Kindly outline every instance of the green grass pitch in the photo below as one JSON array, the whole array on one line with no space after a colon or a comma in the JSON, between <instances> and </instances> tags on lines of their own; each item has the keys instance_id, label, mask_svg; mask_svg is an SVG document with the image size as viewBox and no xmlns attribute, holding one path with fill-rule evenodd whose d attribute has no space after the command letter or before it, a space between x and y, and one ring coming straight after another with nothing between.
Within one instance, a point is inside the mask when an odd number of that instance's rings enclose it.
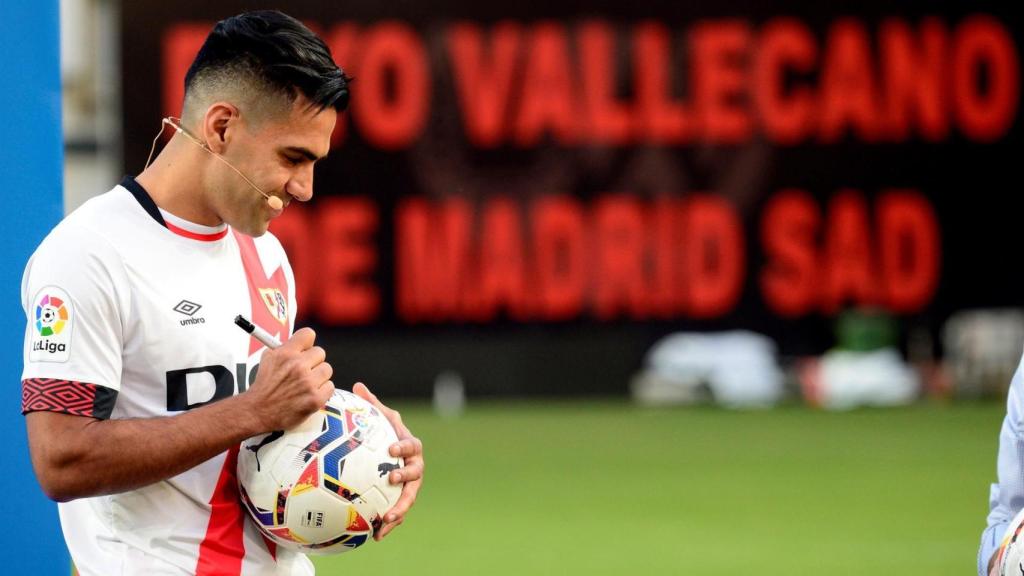
<instances>
[{"instance_id":1,"label":"green grass pitch","mask_svg":"<svg viewBox=\"0 0 1024 576\"><path fill-rule=\"evenodd\" d=\"M762 412L733 412L708 408L642 409L623 402L560 402L474 402L460 419L440 420L424 405L399 406L408 425L423 439L427 450L427 481L407 522L381 543L371 542L350 554L316 559L319 576L389 572L427 575L630 574L759 575L972 575L978 540L987 510L988 485L994 478L998 431L1005 408L1000 404L927 405L900 409L826 413L795 407Z\"/></svg>"}]
</instances>

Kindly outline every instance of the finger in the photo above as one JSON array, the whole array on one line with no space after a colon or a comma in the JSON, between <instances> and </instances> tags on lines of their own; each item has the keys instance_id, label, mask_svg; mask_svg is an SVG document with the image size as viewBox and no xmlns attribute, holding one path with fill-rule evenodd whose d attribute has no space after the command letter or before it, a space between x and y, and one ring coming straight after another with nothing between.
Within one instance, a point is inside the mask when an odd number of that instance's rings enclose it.
<instances>
[{"instance_id":1,"label":"finger","mask_svg":"<svg viewBox=\"0 0 1024 576\"><path fill-rule=\"evenodd\" d=\"M311 368L312 368L322 363L326 360L326 352L321 346L314 346L301 353L301 358L303 363Z\"/></svg>"},{"instance_id":2,"label":"finger","mask_svg":"<svg viewBox=\"0 0 1024 576\"><path fill-rule=\"evenodd\" d=\"M382 525L382 529L375 533L374 537L375 541L380 541L386 536L395 528L400 525L404 522L404 518L400 518L400 519L394 522Z\"/></svg>"},{"instance_id":3,"label":"finger","mask_svg":"<svg viewBox=\"0 0 1024 576\"><path fill-rule=\"evenodd\" d=\"M313 346L316 336L315 332L311 328L305 327L293 333L289 339L283 344L282 348L290 347L300 351L306 350Z\"/></svg>"},{"instance_id":4,"label":"finger","mask_svg":"<svg viewBox=\"0 0 1024 576\"><path fill-rule=\"evenodd\" d=\"M333 368L329 363L323 362L318 365L312 370L312 374L318 385L319 384L330 379L333 374Z\"/></svg>"},{"instance_id":5,"label":"finger","mask_svg":"<svg viewBox=\"0 0 1024 576\"><path fill-rule=\"evenodd\" d=\"M414 439L418 440L404 424L400 420L397 422L391 421L396 433L398 441L402 441L410 439ZM422 443L420 443L421 449L422 451Z\"/></svg>"},{"instance_id":6,"label":"finger","mask_svg":"<svg viewBox=\"0 0 1024 576\"><path fill-rule=\"evenodd\" d=\"M405 483L398 501L384 516L385 523L391 523L397 521L401 521L415 502L422 481L420 480Z\"/></svg>"},{"instance_id":7,"label":"finger","mask_svg":"<svg viewBox=\"0 0 1024 576\"><path fill-rule=\"evenodd\" d=\"M405 426L401 416L400 412L394 409L390 408L383 404L378 399L374 403L377 408L383 413L398 435L399 439L409 438L413 436Z\"/></svg>"},{"instance_id":8,"label":"finger","mask_svg":"<svg viewBox=\"0 0 1024 576\"><path fill-rule=\"evenodd\" d=\"M324 406L335 392L335 387L332 381L328 380L316 390L317 398L319 406Z\"/></svg>"},{"instance_id":9,"label":"finger","mask_svg":"<svg viewBox=\"0 0 1024 576\"><path fill-rule=\"evenodd\" d=\"M358 382L353 385L353 393L368 401L384 414L395 429L400 438L411 435L402 423L400 414L396 411L387 407L373 394L363 382ZM403 437L402 431L403 429L406 433Z\"/></svg>"},{"instance_id":10,"label":"finger","mask_svg":"<svg viewBox=\"0 0 1024 576\"><path fill-rule=\"evenodd\" d=\"M392 444L389 448L389 454L394 457L408 458L422 454L422 443L418 438L410 436Z\"/></svg>"},{"instance_id":11,"label":"finger","mask_svg":"<svg viewBox=\"0 0 1024 576\"><path fill-rule=\"evenodd\" d=\"M422 479L424 466L422 460L413 460L407 463L402 468L392 471L389 476L389 481L393 484L400 484L404 482L412 482Z\"/></svg>"},{"instance_id":12,"label":"finger","mask_svg":"<svg viewBox=\"0 0 1024 576\"><path fill-rule=\"evenodd\" d=\"M383 528L374 535L375 540L379 540L386 536L393 529L404 522L404 517L415 501L421 484L420 479L412 482L406 483L404 488L396 505L385 514Z\"/></svg>"},{"instance_id":13,"label":"finger","mask_svg":"<svg viewBox=\"0 0 1024 576\"><path fill-rule=\"evenodd\" d=\"M363 382L358 382L353 385L352 392L375 405L379 408L384 407L379 400L369 389Z\"/></svg>"}]
</instances>

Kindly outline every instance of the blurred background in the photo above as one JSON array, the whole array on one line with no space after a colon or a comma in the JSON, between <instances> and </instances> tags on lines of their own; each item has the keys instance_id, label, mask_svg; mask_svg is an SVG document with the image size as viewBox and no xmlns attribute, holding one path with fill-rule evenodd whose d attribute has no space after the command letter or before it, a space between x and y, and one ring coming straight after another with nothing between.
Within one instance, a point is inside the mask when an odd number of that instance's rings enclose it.
<instances>
[{"instance_id":1,"label":"blurred background","mask_svg":"<svg viewBox=\"0 0 1024 576\"><path fill-rule=\"evenodd\" d=\"M451 0L424 2L297 2L60 0L66 210L140 172L162 116L180 114L183 75L213 22L244 10L280 7L321 34L352 82L352 107L339 121L330 156L317 166L315 200L288 210L271 228L287 247L296 275L300 324L315 327L340 382L363 381L398 408L427 446L427 483L408 523L385 542L317 564L324 575L384 565L429 574L795 574L970 574L985 515L1006 391L1024 345L1024 313L1016 282L1018 219L1011 197L1020 187L1020 20L1005 2L863 2L846 7L820 2L525 1L507 5Z\"/></svg>"}]
</instances>

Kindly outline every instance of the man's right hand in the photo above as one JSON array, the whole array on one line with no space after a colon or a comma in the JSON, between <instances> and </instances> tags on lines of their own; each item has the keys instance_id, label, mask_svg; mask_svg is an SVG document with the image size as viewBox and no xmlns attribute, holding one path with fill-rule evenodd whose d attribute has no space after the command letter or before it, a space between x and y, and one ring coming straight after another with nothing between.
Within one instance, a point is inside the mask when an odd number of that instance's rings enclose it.
<instances>
[{"instance_id":1,"label":"man's right hand","mask_svg":"<svg viewBox=\"0 0 1024 576\"><path fill-rule=\"evenodd\" d=\"M311 328L302 328L294 333L280 348L264 350L255 380L247 393L253 401L253 414L257 416L260 429L266 431L288 429L300 423L326 403L334 392L335 388L331 379L334 370L325 360L326 354L323 348L314 345L316 334Z\"/></svg>"},{"instance_id":2,"label":"man's right hand","mask_svg":"<svg viewBox=\"0 0 1024 576\"><path fill-rule=\"evenodd\" d=\"M324 405L334 392L331 366L325 362L324 349L314 346L315 333L307 328L297 331L280 349L264 351L255 382L246 393L183 412L174 416L101 420L59 412L39 411L27 414L26 421L32 462L41 485L50 498L59 501L136 489L184 472L256 434L292 428ZM250 417L238 418L240 411ZM149 440L140 444L139 437Z\"/></svg>"}]
</instances>

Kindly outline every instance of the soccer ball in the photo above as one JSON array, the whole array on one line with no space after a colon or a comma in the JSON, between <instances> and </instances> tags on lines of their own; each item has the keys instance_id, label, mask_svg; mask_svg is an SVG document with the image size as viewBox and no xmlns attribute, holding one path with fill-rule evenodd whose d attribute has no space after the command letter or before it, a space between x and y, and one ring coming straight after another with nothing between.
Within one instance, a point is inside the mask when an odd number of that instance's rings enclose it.
<instances>
[{"instance_id":1,"label":"soccer ball","mask_svg":"<svg viewBox=\"0 0 1024 576\"><path fill-rule=\"evenodd\" d=\"M1021 510L1009 524L1003 536L1002 544L996 553L998 557L996 574L1000 576L1017 576L1024 571L1024 532L1024 510Z\"/></svg>"},{"instance_id":2,"label":"soccer ball","mask_svg":"<svg viewBox=\"0 0 1024 576\"><path fill-rule=\"evenodd\" d=\"M267 538L282 546L308 554L335 554L352 550L365 543L381 527L383 514L397 502L402 486L390 484L389 472L404 465L403 459L390 456L388 448L398 437L385 416L367 401L348 391L336 390L326 405L296 428L253 437L243 442L239 450L237 471L241 498L255 524Z\"/></svg>"}]
</instances>

